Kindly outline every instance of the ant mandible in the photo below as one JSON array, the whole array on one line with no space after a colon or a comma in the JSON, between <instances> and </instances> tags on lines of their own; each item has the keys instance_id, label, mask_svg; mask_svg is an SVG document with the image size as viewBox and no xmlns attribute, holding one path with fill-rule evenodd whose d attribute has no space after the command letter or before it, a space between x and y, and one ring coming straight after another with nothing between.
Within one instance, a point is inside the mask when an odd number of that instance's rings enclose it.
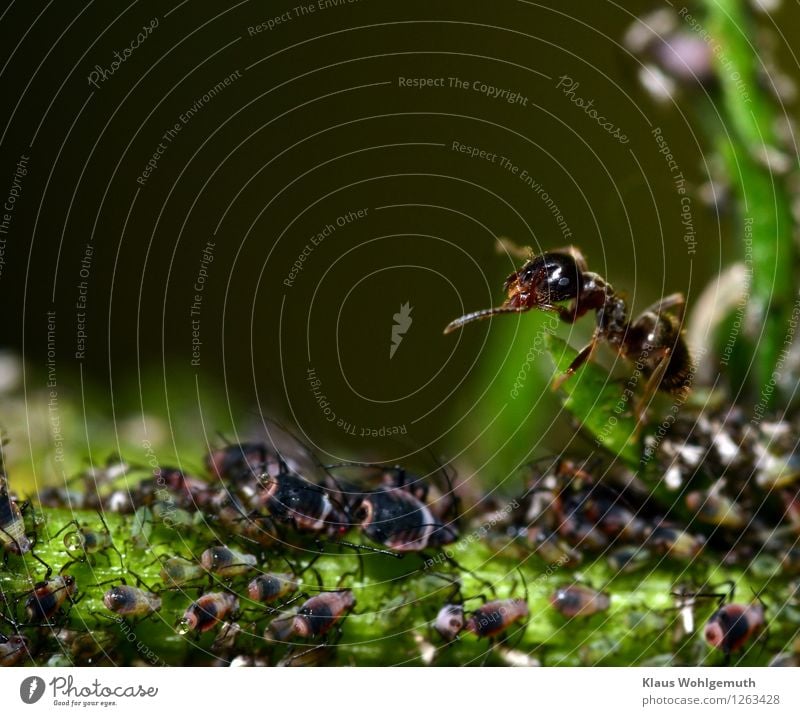
<instances>
[{"instance_id":1,"label":"ant mandible","mask_svg":"<svg viewBox=\"0 0 800 716\"><path fill-rule=\"evenodd\" d=\"M577 248L570 246L533 256L529 249L529 257L521 268L506 279L504 286L508 296L501 306L469 313L451 322L443 332L447 334L471 322L506 313L522 313L534 308L555 313L564 323L573 323L592 310L596 315L596 326L590 342L581 350L568 368L553 384L557 388L591 357L598 343L605 341L623 357L635 363L647 380L643 395L636 408L639 423L643 420L645 407L657 390L677 394L689 389L693 372L691 355L682 335L682 323L685 300L681 293L672 294L654 303L632 321L628 320L626 302L602 276L589 270L586 260Z\"/></svg>"}]
</instances>

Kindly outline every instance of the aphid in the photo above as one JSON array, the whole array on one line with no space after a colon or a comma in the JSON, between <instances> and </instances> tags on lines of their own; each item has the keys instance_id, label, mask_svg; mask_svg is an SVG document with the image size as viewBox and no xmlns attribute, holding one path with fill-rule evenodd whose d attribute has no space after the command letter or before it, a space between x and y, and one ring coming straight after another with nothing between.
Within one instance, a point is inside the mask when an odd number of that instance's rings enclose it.
<instances>
[{"instance_id":1,"label":"aphid","mask_svg":"<svg viewBox=\"0 0 800 716\"><path fill-rule=\"evenodd\" d=\"M7 552L16 555L22 555L31 551L31 543L25 532L25 525L23 516L19 507L9 494L7 478L0 472L0 547Z\"/></svg>"},{"instance_id":2,"label":"aphid","mask_svg":"<svg viewBox=\"0 0 800 716\"><path fill-rule=\"evenodd\" d=\"M158 502L166 502L174 508L176 504L187 510L195 510L207 507L215 495L214 489L206 482L198 478L188 475L178 468L172 467L159 467L153 470L153 476L144 480L139 484L137 497L136 501L137 505L152 505Z\"/></svg>"},{"instance_id":3,"label":"aphid","mask_svg":"<svg viewBox=\"0 0 800 716\"><path fill-rule=\"evenodd\" d=\"M433 625L438 634L448 643L456 639L465 626L465 618L463 605L459 604L445 604L440 610L437 615Z\"/></svg>"},{"instance_id":4,"label":"aphid","mask_svg":"<svg viewBox=\"0 0 800 716\"><path fill-rule=\"evenodd\" d=\"M452 524L444 524L427 505L411 492L402 487L384 485L363 495L353 514L354 521L370 539L396 552L417 552L450 544L458 539L457 531Z\"/></svg>"},{"instance_id":5,"label":"aphid","mask_svg":"<svg viewBox=\"0 0 800 716\"><path fill-rule=\"evenodd\" d=\"M36 623L49 621L61 608L67 601L71 601L77 590L77 584L75 578L70 575L60 574L56 576L37 583L30 592L25 602L25 608L29 621Z\"/></svg>"},{"instance_id":6,"label":"aphid","mask_svg":"<svg viewBox=\"0 0 800 716\"><path fill-rule=\"evenodd\" d=\"M102 531L91 530L86 524L81 525L77 521L73 520L65 524L53 537L56 537L73 524L75 529L65 534L63 540L67 552L75 561L84 561L87 557L106 552L110 549L116 552L121 561L121 556L114 543L110 532L101 513L97 513L103 525Z\"/></svg>"},{"instance_id":7,"label":"aphid","mask_svg":"<svg viewBox=\"0 0 800 716\"><path fill-rule=\"evenodd\" d=\"M252 481L261 476L276 477L287 469L286 465L281 457L265 443L249 442L248 443L232 444L220 449L211 451L206 458L206 464L210 472L220 478L235 485L241 485Z\"/></svg>"},{"instance_id":8,"label":"aphid","mask_svg":"<svg viewBox=\"0 0 800 716\"><path fill-rule=\"evenodd\" d=\"M248 596L253 601L264 604L268 604L284 598L297 591L298 587L298 583L296 579L293 575L285 573L263 573L254 578L248 585Z\"/></svg>"},{"instance_id":9,"label":"aphid","mask_svg":"<svg viewBox=\"0 0 800 716\"><path fill-rule=\"evenodd\" d=\"M632 546L618 549L608 554L607 559L609 564L616 573L627 573L635 571L647 565L651 564L651 556L648 551L642 548Z\"/></svg>"},{"instance_id":10,"label":"aphid","mask_svg":"<svg viewBox=\"0 0 800 716\"><path fill-rule=\"evenodd\" d=\"M199 579L205 574L203 567L196 563L181 557L165 557L163 556L159 558L161 562L160 576L164 584L173 587L178 587Z\"/></svg>"},{"instance_id":11,"label":"aphid","mask_svg":"<svg viewBox=\"0 0 800 716\"><path fill-rule=\"evenodd\" d=\"M709 524L736 529L740 529L746 525L748 521L742 509L738 504L722 494L719 487L715 486L707 491L694 491L687 494L685 500L687 507L695 513L698 519Z\"/></svg>"},{"instance_id":12,"label":"aphid","mask_svg":"<svg viewBox=\"0 0 800 716\"><path fill-rule=\"evenodd\" d=\"M491 601L483 605L471 613L463 628L479 637L492 638L507 630L514 623L526 618L530 612L526 600L515 598Z\"/></svg>"},{"instance_id":13,"label":"aphid","mask_svg":"<svg viewBox=\"0 0 800 716\"><path fill-rule=\"evenodd\" d=\"M650 530L647 539L649 544L658 552L677 559L686 560L691 560L699 554L705 543L705 538L701 535L693 535L673 525L662 524Z\"/></svg>"},{"instance_id":14,"label":"aphid","mask_svg":"<svg viewBox=\"0 0 800 716\"><path fill-rule=\"evenodd\" d=\"M288 635L306 639L313 639L327 634L357 603L351 590L339 590L337 591L323 592L307 600L291 619Z\"/></svg>"},{"instance_id":15,"label":"aphid","mask_svg":"<svg viewBox=\"0 0 800 716\"><path fill-rule=\"evenodd\" d=\"M258 478L262 489L257 498L258 506L264 507L275 520L290 524L298 531L335 536L343 534L350 528L349 519L343 507L335 504L330 494L321 486L313 483L287 468L276 476L263 475Z\"/></svg>"},{"instance_id":16,"label":"aphid","mask_svg":"<svg viewBox=\"0 0 800 716\"><path fill-rule=\"evenodd\" d=\"M573 584L557 588L550 597L551 604L559 613L568 618L591 616L609 608L610 604L610 599L609 595L579 584Z\"/></svg>"},{"instance_id":17,"label":"aphid","mask_svg":"<svg viewBox=\"0 0 800 716\"><path fill-rule=\"evenodd\" d=\"M179 634L186 634L192 631L199 633L203 633L213 628L217 622L226 620L238 610L239 606L238 600L233 594L223 593L208 593L203 595L189 606L178 623L177 630Z\"/></svg>"},{"instance_id":18,"label":"aphid","mask_svg":"<svg viewBox=\"0 0 800 716\"><path fill-rule=\"evenodd\" d=\"M548 533L536 527L528 529L528 538L532 543L534 551L542 560L551 565L560 565L574 568L582 562L582 554L573 548L554 533Z\"/></svg>"},{"instance_id":19,"label":"aphid","mask_svg":"<svg viewBox=\"0 0 800 716\"><path fill-rule=\"evenodd\" d=\"M557 381L556 385L573 375L582 364L589 360L598 344L604 340L623 357L635 363L648 382L636 411L641 421L645 407L656 390L677 393L687 390L691 384L692 360L682 334L682 316L685 300L681 294L673 294L653 304L632 321L628 319L626 302L600 275L589 271L585 259L576 247L567 247L532 257L517 271L507 278L504 287L508 295L502 306L470 313L451 322L443 331L448 334L470 322L505 313L521 313L534 308L555 313L563 322L573 323L590 311L596 312L596 326L590 343L582 349L572 363Z\"/></svg>"},{"instance_id":20,"label":"aphid","mask_svg":"<svg viewBox=\"0 0 800 716\"><path fill-rule=\"evenodd\" d=\"M29 654L29 641L25 636L16 634L7 637L4 635L0 634L0 666L6 667L16 665Z\"/></svg>"},{"instance_id":21,"label":"aphid","mask_svg":"<svg viewBox=\"0 0 800 716\"><path fill-rule=\"evenodd\" d=\"M745 604L729 603L723 605L712 614L707 623L704 630L704 636L707 643L711 646L724 652L726 656L739 651L765 628L765 611L761 603Z\"/></svg>"},{"instance_id":22,"label":"aphid","mask_svg":"<svg viewBox=\"0 0 800 716\"><path fill-rule=\"evenodd\" d=\"M108 590L103 597L103 604L110 611L124 617L142 617L147 616L160 610L162 603L161 598L152 592L128 585L123 583Z\"/></svg>"},{"instance_id":23,"label":"aphid","mask_svg":"<svg viewBox=\"0 0 800 716\"><path fill-rule=\"evenodd\" d=\"M245 574L256 567L257 561L256 557L252 555L238 552L225 546L218 546L207 549L202 553L200 561L203 568L209 573L224 577L232 577Z\"/></svg>"}]
</instances>

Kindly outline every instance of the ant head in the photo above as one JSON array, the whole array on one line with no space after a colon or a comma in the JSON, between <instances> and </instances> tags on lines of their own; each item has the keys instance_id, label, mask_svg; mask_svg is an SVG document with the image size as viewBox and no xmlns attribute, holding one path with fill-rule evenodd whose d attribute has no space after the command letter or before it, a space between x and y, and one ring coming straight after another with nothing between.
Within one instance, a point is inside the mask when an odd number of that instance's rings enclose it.
<instances>
[{"instance_id":1,"label":"ant head","mask_svg":"<svg viewBox=\"0 0 800 716\"><path fill-rule=\"evenodd\" d=\"M582 290L584 269L579 259L570 252L549 252L534 257L526 262L521 269L508 277L504 287L508 294L505 306L532 308L550 306L556 303L576 299Z\"/></svg>"},{"instance_id":2,"label":"ant head","mask_svg":"<svg viewBox=\"0 0 800 716\"><path fill-rule=\"evenodd\" d=\"M555 303L577 299L583 289L583 276L587 269L586 262L578 250L572 246L564 249L541 254L530 259L516 272L510 275L505 281L504 288L507 292L507 298L501 306L477 311L465 315L451 322L444 330L445 334L451 333L469 323L506 313L519 313L535 308L551 311Z\"/></svg>"}]
</instances>

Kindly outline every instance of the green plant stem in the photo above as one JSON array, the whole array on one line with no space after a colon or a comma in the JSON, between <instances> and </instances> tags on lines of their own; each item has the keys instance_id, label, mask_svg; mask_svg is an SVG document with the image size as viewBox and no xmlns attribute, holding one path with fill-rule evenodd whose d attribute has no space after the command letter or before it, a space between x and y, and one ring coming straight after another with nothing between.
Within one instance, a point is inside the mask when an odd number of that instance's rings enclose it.
<instances>
[{"instance_id":1,"label":"green plant stem","mask_svg":"<svg viewBox=\"0 0 800 716\"><path fill-rule=\"evenodd\" d=\"M740 203L742 216L749 228L741 227L744 259L748 260L747 232L752 239L752 281L749 306L751 322L762 335L754 335L755 374L763 396L769 405L775 397L775 392L765 392L765 387L771 382L787 337L788 323L794 290L795 253L789 195L784 182L771 167L769 157L774 154L777 143L775 132L775 110L758 86L758 56L752 42L752 27L745 0L703 0L720 84L722 119L718 145Z\"/></svg>"}]
</instances>

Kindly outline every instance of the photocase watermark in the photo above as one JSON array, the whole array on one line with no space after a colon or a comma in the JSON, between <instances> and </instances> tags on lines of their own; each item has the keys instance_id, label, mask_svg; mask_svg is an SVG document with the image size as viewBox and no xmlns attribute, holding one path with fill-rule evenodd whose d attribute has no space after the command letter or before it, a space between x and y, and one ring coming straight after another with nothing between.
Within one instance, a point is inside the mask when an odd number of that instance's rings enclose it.
<instances>
[{"instance_id":1,"label":"photocase watermark","mask_svg":"<svg viewBox=\"0 0 800 716\"><path fill-rule=\"evenodd\" d=\"M116 72L133 54L159 26L159 21L156 16L146 25L142 26L141 30L133 40L121 52L115 50L113 54L115 58L106 68L96 64L87 77L88 84L96 89L100 89L100 84L106 81L113 76Z\"/></svg>"},{"instance_id":2,"label":"photocase watermark","mask_svg":"<svg viewBox=\"0 0 800 716\"><path fill-rule=\"evenodd\" d=\"M194 293L189 312L191 324L191 355L190 364L196 367L200 365L202 344L201 335L201 317L204 293L209 276L210 267L214 260L214 254L216 247L216 241L209 239L203 248L197 274L193 286Z\"/></svg>"},{"instance_id":3,"label":"photocase watermark","mask_svg":"<svg viewBox=\"0 0 800 716\"><path fill-rule=\"evenodd\" d=\"M754 407L754 413L750 423L757 427L764 417L776 387L780 382L785 363L790 357L790 353L794 342L797 326L800 319L800 293L793 304L791 315L787 322L787 329L784 339L783 346L779 354L774 368L767 383L762 388L758 402Z\"/></svg>"},{"instance_id":4,"label":"photocase watermark","mask_svg":"<svg viewBox=\"0 0 800 716\"><path fill-rule=\"evenodd\" d=\"M599 113L595 106L595 99L587 100L575 93L581 84L569 76L565 74L559 77L559 80L556 86L577 107L583 110L585 114L593 120L613 138L622 144L626 144L630 141L626 134L623 133L620 127Z\"/></svg>"},{"instance_id":5,"label":"photocase watermark","mask_svg":"<svg viewBox=\"0 0 800 716\"><path fill-rule=\"evenodd\" d=\"M535 335L531 345L526 355L526 359L516 377L515 382L510 392L511 399L516 399L519 395L519 391L523 388L526 381L532 365L536 359L544 353L546 349L546 337L549 335L554 335L559 325L559 321L557 317L550 315L548 320Z\"/></svg>"},{"instance_id":6,"label":"photocase watermark","mask_svg":"<svg viewBox=\"0 0 800 716\"><path fill-rule=\"evenodd\" d=\"M635 395L635 390L646 367L651 350L647 349L642 352L634 363L634 370L626 383L622 394L615 404L612 413L601 428L597 432L595 439L595 444L599 447L603 447L611 434L615 429L618 423L620 416L630 413L628 405Z\"/></svg>"},{"instance_id":7,"label":"photocase watermark","mask_svg":"<svg viewBox=\"0 0 800 716\"><path fill-rule=\"evenodd\" d=\"M398 76L397 83L399 88L408 89L454 89L476 93L491 99L499 100L511 105L518 105L524 107L529 107L529 98L518 91L490 84L481 79L468 79L450 76L434 76L420 77Z\"/></svg>"},{"instance_id":8,"label":"photocase watermark","mask_svg":"<svg viewBox=\"0 0 800 716\"><path fill-rule=\"evenodd\" d=\"M679 16L683 18L693 32L697 34L708 46L718 61L722 69L727 72L730 78L735 84L741 100L748 105L752 101L746 85L740 73L734 69L734 64L719 42L692 14L688 12L688 7L684 6L678 12Z\"/></svg>"},{"instance_id":9,"label":"photocase watermark","mask_svg":"<svg viewBox=\"0 0 800 716\"><path fill-rule=\"evenodd\" d=\"M159 691L158 687L146 686L140 683L129 685L105 685L98 679L88 683L76 682L74 677L71 675L66 677L55 677L46 684L52 689L52 705L57 706L82 707L84 708L94 706L104 707L117 706L117 699L134 698L155 698Z\"/></svg>"},{"instance_id":10,"label":"photocase watermark","mask_svg":"<svg viewBox=\"0 0 800 716\"><path fill-rule=\"evenodd\" d=\"M673 180L680 204L680 216L684 232L683 239L687 249L687 254L694 255L697 247L696 234L693 218L692 205L692 199L687 190L686 180L674 155L662 132L661 127L655 127L651 133L655 139L658 146L658 150L664 157Z\"/></svg>"},{"instance_id":11,"label":"photocase watermark","mask_svg":"<svg viewBox=\"0 0 800 716\"><path fill-rule=\"evenodd\" d=\"M48 420L54 451L54 460L59 463L64 461L65 456L64 449L64 436L59 406L59 400L56 364L56 311L47 311L46 351L46 376Z\"/></svg>"},{"instance_id":12,"label":"photocase watermark","mask_svg":"<svg viewBox=\"0 0 800 716\"><path fill-rule=\"evenodd\" d=\"M408 301L400 305L400 310L393 315L393 321L389 354L390 361L393 358L405 335L412 325L413 319L411 315L413 308Z\"/></svg>"},{"instance_id":13,"label":"photocase watermark","mask_svg":"<svg viewBox=\"0 0 800 716\"><path fill-rule=\"evenodd\" d=\"M27 175L28 171L27 165L30 158L28 155L22 154L17 163L12 179L11 185L2 206L2 213L0 213L0 276L2 276L6 261L5 259L7 244L7 240L17 202L21 195L23 186L23 178Z\"/></svg>"},{"instance_id":14,"label":"photocase watermark","mask_svg":"<svg viewBox=\"0 0 800 716\"><path fill-rule=\"evenodd\" d=\"M743 238L744 248L744 256L743 260L744 270L744 286L733 316L727 341L721 352L720 363L723 367L728 365L740 332L750 298L750 294L753 276L753 242L752 229L754 221L752 217L745 217Z\"/></svg>"},{"instance_id":15,"label":"photocase watermark","mask_svg":"<svg viewBox=\"0 0 800 716\"><path fill-rule=\"evenodd\" d=\"M20 697L23 702L27 704L33 704L39 701L44 694L46 685L44 680L40 677L36 676L25 677L20 686Z\"/></svg>"},{"instance_id":16,"label":"photocase watermark","mask_svg":"<svg viewBox=\"0 0 800 716\"><path fill-rule=\"evenodd\" d=\"M572 238L572 232L558 205L537 179L526 169L518 165L508 157L477 146L467 145L454 139L450 145L451 151L466 154L472 159L476 159L494 164L515 176L536 194L539 199L545 204L550 211L561 233L562 238L567 239Z\"/></svg>"},{"instance_id":17,"label":"photocase watermark","mask_svg":"<svg viewBox=\"0 0 800 716\"><path fill-rule=\"evenodd\" d=\"M150 178L157 169L161 160L171 144L180 134L182 130L199 112L205 106L238 79L242 77L242 71L237 69L218 83L195 101L191 107L179 115L177 121L163 133L158 144L148 160L141 174L135 179L140 186L145 186Z\"/></svg>"},{"instance_id":18,"label":"photocase watermark","mask_svg":"<svg viewBox=\"0 0 800 716\"><path fill-rule=\"evenodd\" d=\"M74 355L76 360L83 360L85 356L87 333L86 333L89 281L94 251L92 244L86 243L79 271L79 281L77 285L77 295L75 304L76 314L76 329L75 333L76 347Z\"/></svg>"},{"instance_id":19,"label":"photocase watermark","mask_svg":"<svg viewBox=\"0 0 800 716\"><path fill-rule=\"evenodd\" d=\"M348 5L356 4L364 0L317 0L314 2L300 4L281 13L273 16L258 24L247 27L248 36L252 37L266 31L271 31L296 19L316 14L318 12L342 7Z\"/></svg>"},{"instance_id":20,"label":"photocase watermark","mask_svg":"<svg viewBox=\"0 0 800 716\"><path fill-rule=\"evenodd\" d=\"M166 666L162 659L145 644L140 640L126 619L122 617L116 617L115 620L119 627L124 637L129 643L133 644L138 653L153 666Z\"/></svg>"},{"instance_id":21,"label":"photocase watermark","mask_svg":"<svg viewBox=\"0 0 800 716\"><path fill-rule=\"evenodd\" d=\"M445 548L425 560L423 568L428 569L434 566L448 561L454 559L456 554L467 550L472 544L485 538L499 523L504 522L506 517L519 507L519 502L515 499L507 503L503 508L492 513L491 518L481 524L481 526L474 530L469 534L463 537L451 548Z\"/></svg>"},{"instance_id":22,"label":"photocase watermark","mask_svg":"<svg viewBox=\"0 0 800 716\"><path fill-rule=\"evenodd\" d=\"M405 424L396 425L368 426L356 424L337 414L323 389L323 384L314 367L308 367L306 376L306 380L313 398L327 421L335 424L337 428L352 436L369 437L382 437L400 435L406 435L408 431Z\"/></svg>"},{"instance_id":23,"label":"photocase watermark","mask_svg":"<svg viewBox=\"0 0 800 716\"><path fill-rule=\"evenodd\" d=\"M368 215L368 207L349 211L339 216L332 222L327 224L312 236L299 253L283 283L288 288L292 288L296 279L304 269L306 262L318 246L333 235L337 230L363 219Z\"/></svg>"},{"instance_id":24,"label":"photocase watermark","mask_svg":"<svg viewBox=\"0 0 800 716\"><path fill-rule=\"evenodd\" d=\"M141 444L145 452L145 460L152 469L155 481L154 498L159 507L159 518L166 528L175 529L180 525L179 511L174 496L167 486L160 463L150 440L144 439Z\"/></svg>"},{"instance_id":25,"label":"photocase watermark","mask_svg":"<svg viewBox=\"0 0 800 716\"><path fill-rule=\"evenodd\" d=\"M708 350L703 347L698 347L693 350L688 379L686 385L676 393L676 397L665 416L660 422L654 432L646 438L640 463L642 467L646 466L655 456L661 443L671 427L676 421L681 409L688 399L691 393L691 387L698 367Z\"/></svg>"}]
</instances>

